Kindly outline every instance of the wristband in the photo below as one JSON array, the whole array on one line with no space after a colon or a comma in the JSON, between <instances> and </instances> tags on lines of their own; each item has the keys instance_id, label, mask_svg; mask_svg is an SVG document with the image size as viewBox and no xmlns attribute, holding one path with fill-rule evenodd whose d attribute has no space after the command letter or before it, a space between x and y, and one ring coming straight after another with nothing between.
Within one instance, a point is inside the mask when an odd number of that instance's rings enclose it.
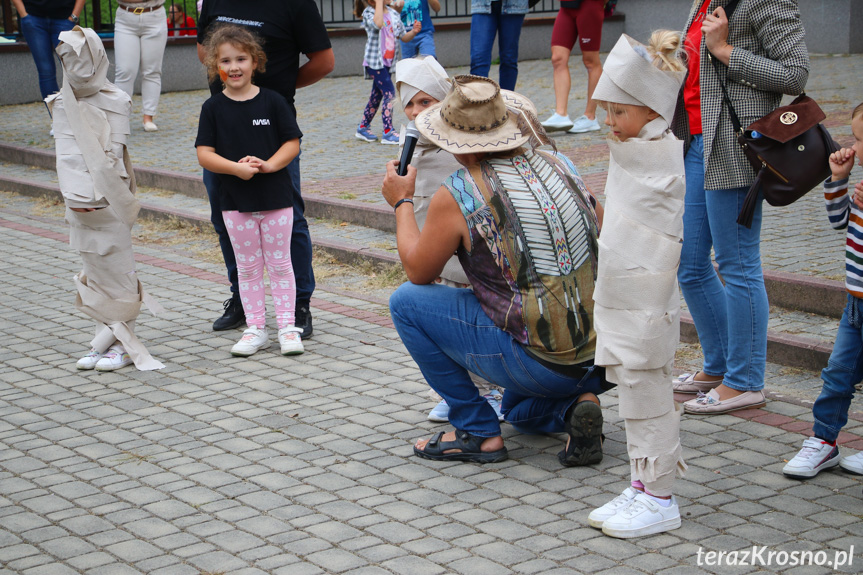
<instances>
[{"instance_id":1,"label":"wristband","mask_svg":"<svg viewBox=\"0 0 863 575\"><path fill-rule=\"evenodd\" d=\"M394 212L398 207L404 203L408 203L412 204L414 203L412 199L410 198L404 198L395 203L394 207L393 205Z\"/></svg>"}]
</instances>

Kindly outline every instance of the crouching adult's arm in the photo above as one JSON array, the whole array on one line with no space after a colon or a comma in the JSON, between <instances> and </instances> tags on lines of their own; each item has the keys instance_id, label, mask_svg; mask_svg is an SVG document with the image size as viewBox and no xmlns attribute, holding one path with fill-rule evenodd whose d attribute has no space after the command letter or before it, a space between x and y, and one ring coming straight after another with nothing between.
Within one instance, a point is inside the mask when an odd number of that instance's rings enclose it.
<instances>
[{"instance_id":1,"label":"crouching adult's arm","mask_svg":"<svg viewBox=\"0 0 863 575\"><path fill-rule=\"evenodd\" d=\"M429 284L439 277L446 263L461 244L469 249L470 243L467 225L454 199L445 187L441 187L432 197L422 232L417 224L412 203L404 202L395 209L397 245L400 258L409 280L416 284ZM401 199L413 199L416 176L416 169L409 165L407 176L400 176L395 172L399 162L393 160L387 164L387 174L382 185L382 193L390 206L395 206Z\"/></svg>"}]
</instances>

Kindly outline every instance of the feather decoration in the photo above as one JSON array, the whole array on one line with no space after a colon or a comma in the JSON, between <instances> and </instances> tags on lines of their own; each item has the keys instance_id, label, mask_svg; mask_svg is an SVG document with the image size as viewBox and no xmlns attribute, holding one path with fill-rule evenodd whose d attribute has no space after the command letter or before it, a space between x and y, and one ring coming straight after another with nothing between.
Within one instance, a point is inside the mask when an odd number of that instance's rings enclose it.
<instances>
[{"instance_id":1,"label":"feather decoration","mask_svg":"<svg viewBox=\"0 0 863 575\"><path fill-rule=\"evenodd\" d=\"M528 142L532 149L545 145L551 146L556 153L557 149L554 140L549 137L536 115L530 111L523 108L508 107L509 110L516 113L518 120L518 127L522 134L530 137Z\"/></svg>"}]
</instances>

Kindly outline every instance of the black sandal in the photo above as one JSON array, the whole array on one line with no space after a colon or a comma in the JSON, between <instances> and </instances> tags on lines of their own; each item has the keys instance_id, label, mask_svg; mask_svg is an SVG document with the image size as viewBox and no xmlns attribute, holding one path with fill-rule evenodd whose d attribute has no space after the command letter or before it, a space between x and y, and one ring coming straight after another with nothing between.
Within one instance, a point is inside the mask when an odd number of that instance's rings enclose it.
<instances>
[{"instance_id":1,"label":"black sandal","mask_svg":"<svg viewBox=\"0 0 863 575\"><path fill-rule=\"evenodd\" d=\"M602 447L602 442L605 438L602 433L603 419L600 406L591 401L583 401L575 404L565 424L565 430L569 437L568 445L558 453L558 459L563 466L567 467L591 465L601 462L603 458Z\"/></svg>"},{"instance_id":2,"label":"black sandal","mask_svg":"<svg viewBox=\"0 0 863 575\"><path fill-rule=\"evenodd\" d=\"M479 463L494 463L506 460L508 456L506 447L492 452L481 452L481 445L486 438L472 435L465 431L455 430L456 437L455 441L442 441L443 432L439 432L430 439L422 451L414 445L414 454L419 457L432 460L443 461L463 461ZM461 450L457 452L449 452L456 449Z\"/></svg>"}]
</instances>

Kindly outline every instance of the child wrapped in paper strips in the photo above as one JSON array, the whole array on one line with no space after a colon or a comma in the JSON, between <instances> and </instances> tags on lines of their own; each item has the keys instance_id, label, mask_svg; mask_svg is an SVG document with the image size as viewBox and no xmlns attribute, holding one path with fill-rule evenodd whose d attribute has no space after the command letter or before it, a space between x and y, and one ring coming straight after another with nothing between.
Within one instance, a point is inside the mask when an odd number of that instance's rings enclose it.
<instances>
[{"instance_id":1,"label":"child wrapped in paper strips","mask_svg":"<svg viewBox=\"0 0 863 575\"><path fill-rule=\"evenodd\" d=\"M609 55L593 96L608 112L606 123L611 127L610 156L603 227L599 240L599 265L595 292L596 364L605 366L608 381L618 384L620 414L625 420L632 484L623 494L590 514L589 522L613 537L636 537L680 527L679 508L671 493L675 476L685 471L679 438L680 407L673 400L671 371L679 336L680 299L677 278L681 249L685 185L683 145L669 130L685 69L677 56L679 34L662 30L655 33L647 47L623 35Z\"/></svg>"},{"instance_id":2,"label":"child wrapped in paper strips","mask_svg":"<svg viewBox=\"0 0 863 575\"><path fill-rule=\"evenodd\" d=\"M133 363L139 370L154 370L165 366L154 359L134 334L135 320L143 303L155 314L163 309L145 293L137 277L131 241L131 229L139 211L132 168L126 146L131 108L130 97L105 79L109 62L101 41L94 31L76 26L73 30L61 33L56 51L63 67L63 84L60 92L45 99L52 110L59 184L66 204L66 220L70 227L70 244L82 257L83 269L74 278L77 289L76 307L95 320L95 336L90 343L91 350L77 362L78 369L115 370Z\"/></svg>"}]
</instances>

